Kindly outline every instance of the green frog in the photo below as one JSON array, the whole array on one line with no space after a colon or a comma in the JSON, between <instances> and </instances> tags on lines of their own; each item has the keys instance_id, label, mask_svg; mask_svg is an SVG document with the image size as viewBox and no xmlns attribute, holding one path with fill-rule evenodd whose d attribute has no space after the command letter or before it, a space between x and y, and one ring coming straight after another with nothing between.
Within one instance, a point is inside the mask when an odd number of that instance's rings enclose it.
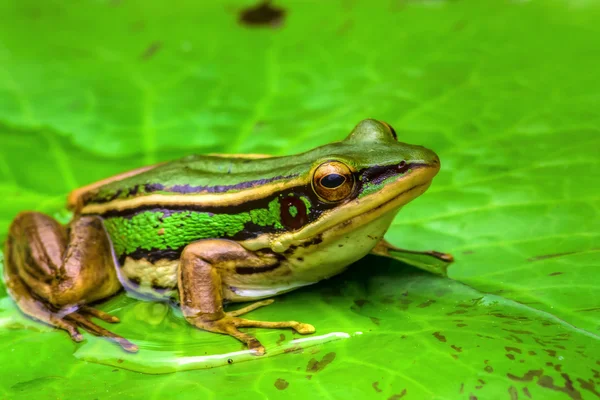
<instances>
[{"instance_id":1,"label":"green frog","mask_svg":"<svg viewBox=\"0 0 600 400\"><path fill-rule=\"evenodd\" d=\"M452 256L434 251L416 252L393 247L382 238L400 208L426 191L440 167L438 155L423 147L399 142L393 128L385 122L368 119L359 123L347 138L297 155L277 157L254 155L196 155L127 172L75 190L68 196L68 207L74 212L71 222L65 226L47 215L31 211L19 213L11 224L5 247L4 278L10 294L23 313L67 332L74 341L83 341L80 329L114 340L126 351L135 352L138 348L135 344L95 323L93 317L112 324L118 322L118 318L91 306L124 288L157 299L175 297L185 319L197 328L234 337L261 355L266 351L257 339L239 328L290 328L301 334L315 333L313 325L295 321L268 322L241 318L244 314L273 302L271 297L326 279L343 271L352 263L370 253L402 260L422 268L439 271L452 262ZM225 311L224 303L254 301L254 303L233 311Z\"/></svg>"}]
</instances>

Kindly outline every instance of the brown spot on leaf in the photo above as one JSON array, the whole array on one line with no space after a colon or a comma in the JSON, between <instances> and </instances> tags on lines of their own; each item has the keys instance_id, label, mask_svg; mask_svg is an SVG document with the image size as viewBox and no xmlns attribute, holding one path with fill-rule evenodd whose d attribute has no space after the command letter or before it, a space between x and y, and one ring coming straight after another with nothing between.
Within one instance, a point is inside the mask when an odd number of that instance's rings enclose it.
<instances>
[{"instance_id":1,"label":"brown spot on leaf","mask_svg":"<svg viewBox=\"0 0 600 400\"><path fill-rule=\"evenodd\" d=\"M432 300L430 299L416 306L419 308L424 308L428 307L434 303L436 302L436 300Z\"/></svg>"},{"instance_id":2,"label":"brown spot on leaf","mask_svg":"<svg viewBox=\"0 0 600 400\"><path fill-rule=\"evenodd\" d=\"M140 58L145 61L149 60L150 59L161 49L162 45L163 44L159 41L155 41L148 46L141 55Z\"/></svg>"},{"instance_id":3,"label":"brown spot on leaf","mask_svg":"<svg viewBox=\"0 0 600 400\"><path fill-rule=\"evenodd\" d=\"M556 351L551 349L543 349L549 356L554 357L556 356Z\"/></svg>"},{"instance_id":4,"label":"brown spot on leaf","mask_svg":"<svg viewBox=\"0 0 600 400\"><path fill-rule=\"evenodd\" d=\"M274 386L279 390L285 390L289 385L289 383L285 380L281 378L279 378L275 381Z\"/></svg>"},{"instance_id":5,"label":"brown spot on leaf","mask_svg":"<svg viewBox=\"0 0 600 400\"><path fill-rule=\"evenodd\" d=\"M460 353L461 351L462 353L462 347L454 346L456 345L451 345L450 347L456 351Z\"/></svg>"},{"instance_id":6,"label":"brown spot on leaf","mask_svg":"<svg viewBox=\"0 0 600 400\"><path fill-rule=\"evenodd\" d=\"M518 343L523 343L523 340L518 337L515 335L510 335L506 338L513 341L514 341Z\"/></svg>"},{"instance_id":7,"label":"brown spot on leaf","mask_svg":"<svg viewBox=\"0 0 600 400\"><path fill-rule=\"evenodd\" d=\"M469 325L462 323L459 324L456 324L456 327L460 327L458 328L464 327Z\"/></svg>"},{"instance_id":8,"label":"brown spot on leaf","mask_svg":"<svg viewBox=\"0 0 600 400\"><path fill-rule=\"evenodd\" d=\"M445 336L443 335L438 331L439 332L434 332L432 335L438 340L441 342L446 342L447 340Z\"/></svg>"},{"instance_id":9,"label":"brown spot on leaf","mask_svg":"<svg viewBox=\"0 0 600 400\"><path fill-rule=\"evenodd\" d=\"M555 272L548 274L548 276L555 276L563 274L563 272Z\"/></svg>"},{"instance_id":10,"label":"brown spot on leaf","mask_svg":"<svg viewBox=\"0 0 600 400\"><path fill-rule=\"evenodd\" d=\"M532 356L534 356L538 354L534 351L528 351L528 354Z\"/></svg>"},{"instance_id":11,"label":"brown spot on leaf","mask_svg":"<svg viewBox=\"0 0 600 400\"><path fill-rule=\"evenodd\" d=\"M532 397L527 387L523 387L525 388L522 388L523 393L529 398L533 398Z\"/></svg>"},{"instance_id":12,"label":"brown spot on leaf","mask_svg":"<svg viewBox=\"0 0 600 400\"><path fill-rule=\"evenodd\" d=\"M505 354L506 357L511 360L515 360L515 356L512 354Z\"/></svg>"},{"instance_id":13,"label":"brown spot on leaf","mask_svg":"<svg viewBox=\"0 0 600 400\"><path fill-rule=\"evenodd\" d=\"M270 0L265 0L255 6L247 8L241 11L239 18L239 22L244 25L255 27L277 27L281 25L285 16L285 10L272 6Z\"/></svg>"},{"instance_id":14,"label":"brown spot on leaf","mask_svg":"<svg viewBox=\"0 0 600 400\"><path fill-rule=\"evenodd\" d=\"M317 361L317 359L313 358L309 361L306 370L308 372L314 372L314 373L318 372L322 370L330 363L334 360L336 356L336 352L330 352L325 355L321 361Z\"/></svg>"},{"instance_id":15,"label":"brown spot on leaf","mask_svg":"<svg viewBox=\"0 0 600 400\"><path fill-rule=\"evenodd\" d=\"M492 367L488 365L486 366L485 366L484 370L489 373L495 372L494 371L493 367Z\"/></svg>"},{"instance_id":16,"label":"brown spot on leaf","mask_svg":"<svg viewBox=\"0 0 600 400\"><path fill-rule=\"evenodd\" d=\"M591 378L587 381L586 381L580 378L577 379L583 390L587 390L596 395L596 397L600 398L600 393L595 389L595 385Z\"/></svg>"},{"instance_id":17,"label":"brown spot on leaf","mask_svg":"<svg viewBox=\"0 0 600 400\"><path fill-rule=\"evenodd\" d=\"M461 383L461 385L459 391L460 394L464 393L464 383Z\"/></svg>"},{"instance_id":18,"label":"brown spot on leaf","mask_svg":"<svg viewBox=\"0 0 600 400\"><path fill-rule=\"evenodd\" d=\"M284 351L284 353L295 353L295 354L303 352L303 348L300 346L292 346L294 347L286 348Z\"/></svg>"},{"instance_id":19,"label":"brown spot on leaf","mask_svg":"<svg viewBox=\"0 0 600 400\"><path fill-rule=\"evenodd\" d=\"M511 400L518 400L518 393L517 389L513 386L510 386L508 390L510 397Z\"/></svg>"},{"instance_id":20,"label":"brown spot on leaf","mask_svg":"<svg viewBox=\"0 0 600 400\"><path fill-rule=\"evenodd\" d=\"M577 251L573 251L571 252L564 252L560 253L546 254L532 257L527 259L528 262L538 261L547 259L560 257L574 254L578 253Z\"/></svg>"},{"instance_id":21,"label":"brown spot on leaf","mask_svg":"<svg viewBox=\"0 0 600 400\"><path fill-rule=\"evenodd\" d=\"M379 383L380 382L376 381L372 383L372 387L373 387L375 391L379 393L383 390L378 387Z\"/></svg>"},{"instance_id":22,"label":"brown spot on leaf","mask_svg":"<svg viewBox=\"0 0 600 400\"><path fill-rule=\"evenodd\" d=\"M533 334L533 332L524 330L519 330L505 329L503 328L504 331L513 332L511 333L520 334Z\"/></svg>"},{"instance_id":23,"label":"brown spot on leaf","mask_svg":"<svg viewBox=\"0 0 600 400\"><path fill-rule=\"evenodd\" d=\"M552 377L545 375L541 376L538 380L538 385L556 391L562 392L568 395L571 399L578 400L582 400L581 394L578 390L573 387L573 384L570 378L566 373L562 373L561 375L565 381L565 386L563 387L555 385Z\"/></svg>"},{"instance_id":24,"label":"brown spot on leaf","mask_svg":"<svg viewBox=\"0 0 600 400\"><path fill-rule=\"evenodd\" d=\"M405 396L407 392L407 389L403 389L399 394L394 394L387 399L388 400L398 400Z\"/></svg>"},{"instance_id":25,"label":"brown spot on leaf","mask_svg":"<svg viewBox=\"0 0 600 400\"><path fill-rule=\"evenodd\" d=\"M522 350L518 348L512 347L510 347L506 346L505 349L508 352L514 352L520 354L522 354Z\"/></svg>"},{"instance_id":26,"label":"brown spot on leaf","mask_svg":"<svg viewBox=\"0 0 600 400\"><path fill-rule=\"evenodd\" d=\"M376 317L369 317L370 319L374 324L379 326L380 324L380 319Z\"/></svg>"},{"instance_id":27,"label":"brown spot on leaf","mask_svg":"<svg viewBox=\"0 0 600 400\"><path fill-rule=\"evenodd\" d=\"M284 334L282 333L281 333L278 340L276 342L277 345L281 345L282 342L285 341L286 338Z\"/></svg>"},{"instance_id":28,"label":"brown spot on leaf","mask_svg":"<svg viewBox=\"0 0 600 400\"><path fill-rule=\"evenodd\" d=\"M512 380L522 382L528 382L532 381L534 377L538 377L542 376L543 372L542 368L539 370L529 370L523 377L519 377L510 373L507 373L507 377Z\"/></svg>"},{"instance_id":29,"label":"brown spot on leaf","mask_svg":"<svg viewBox=\"0 0 600 400\"><path fill-rule=\"evenodd\" d=\"M478 400L478 398L474 395L471 393L470 392L469 399L470 400Z\"/></svg>"}]
</instances>

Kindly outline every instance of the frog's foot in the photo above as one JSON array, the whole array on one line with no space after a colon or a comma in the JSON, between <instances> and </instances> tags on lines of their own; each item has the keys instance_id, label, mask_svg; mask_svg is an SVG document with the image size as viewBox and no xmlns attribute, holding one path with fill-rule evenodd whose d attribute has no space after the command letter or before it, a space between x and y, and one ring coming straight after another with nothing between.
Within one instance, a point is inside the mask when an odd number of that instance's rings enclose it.
<instances>
[{"instance_id":1,"label":"frog's foot","mask_svg":"<svg viewBox=\"0 0 600 400\"><path fill-rule=\"evenodd\" d=\"M290 328L301 334L310 334L315 332L315 328L311 325L294 321L272 322L251 320L237 317L256 309L273 303L273 300L264 300L231 312L227 312L224 317L214 321L207 321L200 318L188 318L188 321L197 327L212 332L226 334L231 336L246 344L250 350L254 350L255 354L260 355L265 354L265 348L256 338L248 334L239 331L238 328L243 327L249 327L279 329Z\"/></svg>"},{"instance_id":2,"label":"frog's foot","mask_svg":"<svg viewBox=\"0 0 600 400\"><path fill-rule=\"evenodd\" d=\"M125 351L132 352L137 352L139 347L126 339L98 325L91 321L91 317L95 317L109 323L118 323L119 319L116 317L97 309L87 306L82 306L75 312L65 315L65 321L75 326L75 331L77 331L77 325L95 336L105 337L119 344Z\"/></svg>"}]
</instances>

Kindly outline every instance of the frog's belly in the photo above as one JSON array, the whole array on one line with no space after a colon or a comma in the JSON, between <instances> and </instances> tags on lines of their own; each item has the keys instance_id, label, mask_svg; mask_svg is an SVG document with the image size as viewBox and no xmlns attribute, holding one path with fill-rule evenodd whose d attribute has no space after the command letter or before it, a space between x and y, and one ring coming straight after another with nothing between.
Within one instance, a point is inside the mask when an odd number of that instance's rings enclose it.
<instances>
[{"instance_id":1,"label":"frog's belly","mask_svg":"<svg viewBox=\"0 0 600 400\"><path fill-rule=\"evenodd\" d=\"M135 259L127 257L119 271L119 279L127 291L147 297L162 299L177 296L177 271L179 260L160 260L154 263L141 259ZM317 281L306 281L298 280L284 262L278 270L268 274L258 274L240 285L240 280L230 276L227 272L222 273L223 288L223 299L229 301L246 301L270 297L290 291L297 288L315 283Z\"/></svg>"}]
</instances>

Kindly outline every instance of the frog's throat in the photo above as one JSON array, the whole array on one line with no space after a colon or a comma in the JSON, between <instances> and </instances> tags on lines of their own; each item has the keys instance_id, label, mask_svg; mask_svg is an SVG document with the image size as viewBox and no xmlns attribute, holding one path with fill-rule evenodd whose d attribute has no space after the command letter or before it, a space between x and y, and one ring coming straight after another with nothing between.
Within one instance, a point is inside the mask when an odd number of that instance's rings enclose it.
<instances>
[{"instance_id":1,"label":"frog's throat","mask_svg":"<svg viewBox=\"0 0 600 400\"><path fill-rule=\"evenodd\" d=\"M244 242L244 247L253 250L263 248L270 248L276 252L286 251L289 247L315 238L329 230L337 229L337 236L348 230L353 230L378 218L383 215L400 208L425 192L430 185L433 178L437 173L439 168L427 166L420 166L407 175L400 176L393 182L388 183L381 189L369 195L351 200L347 203L325 213L316 221L303 227L298 231L285 233L274 237L268 234L262 235Z\"/></svg>"}]
</instances>

